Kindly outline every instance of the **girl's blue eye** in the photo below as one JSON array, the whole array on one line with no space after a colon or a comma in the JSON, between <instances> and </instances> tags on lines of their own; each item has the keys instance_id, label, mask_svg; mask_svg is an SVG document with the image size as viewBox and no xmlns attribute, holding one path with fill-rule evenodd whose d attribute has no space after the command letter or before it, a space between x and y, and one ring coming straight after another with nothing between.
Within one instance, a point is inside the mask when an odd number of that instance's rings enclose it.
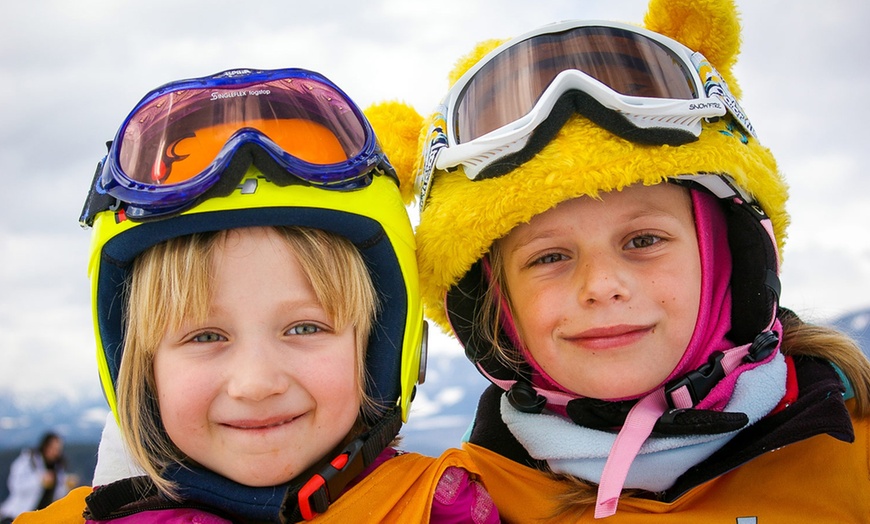
<instances>
[{"instance_id":1,"label":"girl's blue eye","mask_svg":"<svg viewBox=\"0 0 870 524\"><path fill-rule=\"evenodd\" d=\"M210 332L201 333L193 337L192 340L199 343L211 343L220 341L225 340L222 336L216 333Z\"/></svg>"},{"instance_id":2,"label":"girl's blue eye","mask_svg":"<svg viewBox=\"0 0 870 524\"><path fill-rule=\"evenodd\" d=\"M307 335L316 333L322 330L317 325L311 324L301 324L291 327L288 331L289 334L298 335Z\"/></svg>"}]
</instances>

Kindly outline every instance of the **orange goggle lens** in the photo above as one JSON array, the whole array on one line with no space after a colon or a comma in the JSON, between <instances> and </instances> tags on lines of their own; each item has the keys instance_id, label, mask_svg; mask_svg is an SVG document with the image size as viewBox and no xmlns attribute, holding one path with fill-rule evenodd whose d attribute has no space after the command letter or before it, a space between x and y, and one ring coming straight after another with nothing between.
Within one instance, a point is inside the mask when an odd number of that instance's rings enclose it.
<instances>
[{"instance_id":1,"label":"orange goggle lens","mask_svg":"<svg viewBox=\"0 0 870 524\"><path fill-rule=\"evenodd\" d=\"M324 165L345 161L348 157L336 136L323 125L303 119L291 119L271 120L258 119L237 123L223 123L191 131L182 136L161 142L161 147L155 148L148 154L126 159L127 173L138 173L138 179L156 185L168 185L177 184L193 178L207 169L221 153L227 143L240 129L249 128L257 130L284 151L305 162Z\"/></svg>"}]
</instances>

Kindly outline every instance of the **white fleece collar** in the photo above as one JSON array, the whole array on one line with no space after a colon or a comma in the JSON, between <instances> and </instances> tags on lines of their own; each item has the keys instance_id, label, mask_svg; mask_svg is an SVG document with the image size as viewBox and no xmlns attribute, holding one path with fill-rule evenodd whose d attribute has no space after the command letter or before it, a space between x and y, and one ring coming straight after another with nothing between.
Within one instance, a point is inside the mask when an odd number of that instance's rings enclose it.
<instances>
[{"instance_id":1,"label":"white fleece collar","mask_svg":"<svg viewBox=\"0 0 870 524\"><path fill-rule=\"evenodd\" d=\"M568 474L598 484L609 453L617 436L615 433L579 426L560 416L549 414L531 414L518 411L502 395L501 404L501 415L509 430L533 458L546 461L554 472ZM663 491L672 486L676 479L691 467L707 458L737 434L739 430L727 434L651 437L645 441L630 468L624 487L642 489L653 492ZM784 357L778 353L771 361L745 372L738 378L732 397L723 411L746 413L751 425L770 413L785 395L787 368Z\"/></svg>"}]
</instances>

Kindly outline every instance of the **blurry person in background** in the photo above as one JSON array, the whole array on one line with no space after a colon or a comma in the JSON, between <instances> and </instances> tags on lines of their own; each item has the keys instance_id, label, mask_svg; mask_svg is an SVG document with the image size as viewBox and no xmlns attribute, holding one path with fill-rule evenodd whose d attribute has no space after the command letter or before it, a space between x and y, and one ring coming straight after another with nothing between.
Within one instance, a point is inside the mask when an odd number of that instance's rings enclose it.
<instances>
[{"instance_id":1,"label":"blurry person in background","mask_svg":"<svg viewBox=\"0 0 870 524\"><path fill-rule=\"evenodd\" d=\"M52 502L66 495L68 491L68 476L65 470L64 444L62 438L56 433L48 432L42 438L37 449L24 449L20 455L11 465L8 480L9 495L0 508L0 524L8 524L21 513L43 508Z\"/></svg>"}]
</instances>

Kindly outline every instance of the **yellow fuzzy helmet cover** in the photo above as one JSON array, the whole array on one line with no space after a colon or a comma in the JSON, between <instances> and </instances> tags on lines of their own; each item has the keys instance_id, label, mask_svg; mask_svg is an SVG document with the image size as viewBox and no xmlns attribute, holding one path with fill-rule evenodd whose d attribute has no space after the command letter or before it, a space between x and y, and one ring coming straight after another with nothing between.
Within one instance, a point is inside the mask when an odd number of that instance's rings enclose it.
<instances>
[{"instance_id":1,"label":"yellow fuzzy helmet cover","mask_svg":"<svg viewBox=\"0 0 870 524\"><path fill-rule=\"evenodd\" d=\"M675 176L706 173L727 174L743 189L755 198L771 219L778 244L782 247L788 220L785 208L787 189L770 151L754 138L740 133L729 117L706 123L698 140L681 146L653 146L636 144L621 138L575 113L546 146L530 160L503 176L476 181L467 178L461 165L454 171L436 171L417 231L418 255L422 292L427 314L446 330L450 329L445 306L445 296L488 251L493 243L520 224L566 200L616 190L638 183L653 185ZM726 81L733 95L739 98L740 91L731 71L739 51L740 31L737 12L732 0L651 0L645 22L646 28L669 37L704 55ZM451 76L452 83L500 42L488 41L481 44L458 64ZM418 146L418 170L422 161L421 149L430 124L426 121Z\"/></svg>"},{"instance_id":2,"label":"yellow fuzzy helmet cover","mask_svg":"<svg viewBox=\"0 0 870 524\"><path fill-rule=\"evenodd\" d=\"M479 262L494 242L520 224L566 200L616 190L638 183L653 185L680 175L725 174L757 201L769 217L777 245L782 248L789 219L785 209L788 188L777 169L775 158L756 138L742 133L729 117L704 124L699 140L680 146L656 146L636 144L615 135L577 114L572 115L551 141L532 158L503 176L474 181L468 179L461 165L455 170L434 172L426 204L421 213L417 233L418 259L424 305L427 315L448 332L452 329L444 301L453 288L462 288L461 279L475 280L472 269L479 272ZM651 0L645 20L645 28L673 39L702 54L716 68L735 97L740 99L740 89L732 72L739 50L741 32L734 0ZM389 102L368 108L367 115L398 172L422 171L423 151L437 113L425 120L415 111L403 103ZM482 41L471 53L459 60L449 79L451 85L503 40ZM760 241L757 235L746 244L732 245L732 252L753 249L771 249L769 238ZM402 192L408 203L412 195ZM761 293L751 286L749 293Z\"/></svg>"}]
</instances>

